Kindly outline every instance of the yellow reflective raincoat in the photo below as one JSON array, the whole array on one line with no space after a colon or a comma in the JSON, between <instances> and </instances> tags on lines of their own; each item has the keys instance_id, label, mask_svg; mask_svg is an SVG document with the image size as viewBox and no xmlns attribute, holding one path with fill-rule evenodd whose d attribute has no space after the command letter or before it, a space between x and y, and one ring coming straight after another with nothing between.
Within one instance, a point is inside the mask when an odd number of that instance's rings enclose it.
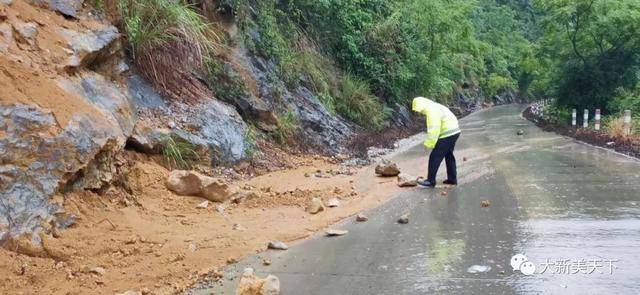
<instances>
[{"instance_id":1,"label":"yellow reflective raincoat","mask_svg":"<svg viewBox=\"0 0 640 295\"><path fill-rule=\"evenodd\" d=\"M461 132L459 126L456 116L445 106L424 97L417 97L413 99L412 106L412 110L426 116L427 134L427 138L424 143L425 146L430 149L434 148L439 138L444 138L452 136Z\"/></svg>"}]
</instances>

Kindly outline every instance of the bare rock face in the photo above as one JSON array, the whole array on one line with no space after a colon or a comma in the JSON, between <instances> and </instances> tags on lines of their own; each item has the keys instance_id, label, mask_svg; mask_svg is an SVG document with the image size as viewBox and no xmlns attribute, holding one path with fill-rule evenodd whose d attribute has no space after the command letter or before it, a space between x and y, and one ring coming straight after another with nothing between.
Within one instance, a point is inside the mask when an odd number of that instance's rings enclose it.
<instances>
[{"instance_id":1,"label":"bare rock face","mask_svg":"<svg viewBox=\"0 0 640 295\"><path fill-rule=\"evenodd\" d=\"M202 184L201 180L201 176L196 173L191 171L179 170L173 170L169 175L166 181L166 185L168 189L174 192L179 195L194 196L198 196L201 192L201 188Z\"/></svg>"},{"instance_id":2,"label":"bare rock face","mask_svg":"<svg viewBox=\"0 0 640 295\"><path fill-rule=\"evenodd\" d=\"M407 174L402 173L400 174L399 174L397 179L398 181L398 186L401 187L413 187L417 186L417 177L412 176Z\"/></svg>"},{"instance_id":3,"label":"bare rock face","mask_svg":"<svg viewBox=\"0 0 640 295\"><path fill-rule=\"evenodd\" d=\"M84 0L49 0L48 3L49 9L56 11L63 15L63 16L76 18L78 12L82 7ZM43 2L47 0L33 0L36 2Z\"/></svg>"},{"instance_id":4,"label":"bare rock face","mask_svg":"<svg viewBox=\"0 0 640 295\"><path fill-rule=\"evenodd\" d=\"M51 112L37 107L18 104L0 104L0 152L0 190L3 200L12 205L0 207L0 239L6 235L19 235L36 231L44 220L47 224L52 219L56 225L68 224L66 220L58 220L54 214L58 209L57 205L49 203L49 198L65 183L72 179L79 184L73 188L83 188L82 178L73 177L79 171L83 171L82 176L92 175L99 166L94 162L98 154L119 150L124 146L127 134L131 132L126 117L131 114L126 101L120 101L123 97L115 95L110 103L116 106L123 121L118 121L108 108L92 114L79 113L63 128L59 127ZM103 95L96 103L109 99ZM39 243L39 238L34 235L34 241ZM98 181L109 178L97 177Z\"/></svg>"},{"instance_id":5,"label":"bare rock face","mask_svg":"<svg viewBox=\"0 0 640 295\"><path fill-rule=\"evenodd\" d=\"M386 177L394 177L399 175L400 171L396 164L391 162L387 160L382 160L382 162L376 166L375 171L375 173L381 176Z\"/></svg>"},{"instance_id":6,"label":"bare rock face","mask_svg":"<svg viewBox=\"0 0 640 295\"><path fill-rule=\"evenodd\" d=\"M316 214L322 211L324 211L325 208L323 204L321 199L317 198L313 198L307 205L305 209L305 211L311 214Z\"/></svg>"},{"instance_id":7,"label":"bare rock face","mask_svg":"<svg viewBox=\"0 0 640 295\"><path fill-rule=\"evenodd\" d=\"M253 268L246 268L241 276L238 288L236 290L236 295L280 295L280 282L278 278L273 275L268 275L265 279L255 276Z\"/></svg>"},{"instance_id":8,"label":"bare rock face","mask_svg":"<svg viewBox=\"0 0 640 295\"><path fill-rule=\"evenodd\" d=\"M69 59L65 67L68 71L82 67L90 68L106 76L112 77L119 74L119 66L123 61L122 47L120 41L120 35L116 27L110 26L95 30L84 32L79 32L67 29L60 29L60 34L69 40L73 54Z\"/></svg>"}]
</instances>

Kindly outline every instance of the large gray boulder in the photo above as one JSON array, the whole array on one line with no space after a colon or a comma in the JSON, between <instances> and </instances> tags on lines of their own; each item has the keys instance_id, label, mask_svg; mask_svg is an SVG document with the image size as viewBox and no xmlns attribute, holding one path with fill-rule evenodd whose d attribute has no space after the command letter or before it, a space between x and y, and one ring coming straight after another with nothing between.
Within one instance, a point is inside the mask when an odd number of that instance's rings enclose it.
<instances>
[{"instance_id":1,"label":"large gray boulder","mask_svg":"<svg viewBox=\"0 0 640 295\"><path fill-rule=\"evenodd\" d=\"M172 101L170 105L143 80L136 76L131 76L127 81L129 94L133 97L132 101L140 117L139 123L136 127L132 142L144 149L158 147L161 143L158 134L166 134L180 140L191 143L198 150L211 157L211 165L233 163L246 159L246 148L245 135L247 127L241 116L234 107L226 103L210 98L204 98L198 103L192 104L176 101Z\"/></svg>"},{"instance_id":2,"label":"large gray boulder","mask_svg":"<svg viewBox=\"0 0 640 295\"><path fill-rule=\"evenodd\" d=\"M236 48L233 53L234 61L245 68L252 79L256 81L258 93L258 99L266 102L275 111L281 114L291 110L297 117L303 140L317 150L327 153L337 153L343 151L343 145L353 133L352 128L345 120L329 112L319 99L304 85L291 86L278 79L278 67L272 62L258 56L253 56L245 48ZM252 32L253 39L261 37L256 32Z\"/></svg>"}]
</instances>

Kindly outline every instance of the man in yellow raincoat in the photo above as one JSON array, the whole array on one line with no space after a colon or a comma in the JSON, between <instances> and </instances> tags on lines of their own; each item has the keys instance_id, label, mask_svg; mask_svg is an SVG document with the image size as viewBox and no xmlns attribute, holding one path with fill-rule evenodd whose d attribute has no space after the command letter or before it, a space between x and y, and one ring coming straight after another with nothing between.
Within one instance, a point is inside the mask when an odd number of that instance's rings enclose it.
<instances>
[{"instance_id":1,"label":"man in yellow raincoat","mask_svg":"<svg viewBox=\"0 0 640 295\"><path fill-rule=\"evenodd\" d=\"M447 173L447 180L444 181L445 184L456 185L457 183L456 161L453 153L456 142L461 133L456 116L445 106L423 97L415 97L412 103L412 110L426 116L427 134L427 138L424 143L427 149L432 149L429 157L428 170L428 174L426 179L417 179L420 185L433 188L436 184L436 178L437 172L442 161L444 159L446 163Z\"/></svg>"}]
</instances>

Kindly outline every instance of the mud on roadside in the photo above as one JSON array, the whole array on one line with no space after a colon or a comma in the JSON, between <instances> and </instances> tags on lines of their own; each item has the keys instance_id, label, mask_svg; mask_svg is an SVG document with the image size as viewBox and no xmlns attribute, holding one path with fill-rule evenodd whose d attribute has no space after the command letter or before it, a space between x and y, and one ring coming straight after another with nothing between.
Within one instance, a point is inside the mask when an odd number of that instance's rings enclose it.
<instances>
[{"instance_id":1,"label":"mud on roadside","mask_svg":"<svg viewBox=\"0 0 640 295\"><path fill-rule=\"evenodd\" d=\"M640 159L640 138L636 137L615 137L610 135L603 131L597 131L592 129L582 128L576 128L566 125L557 124L539 117L532 112L531 107L528 107L523 113L524 117L535 124L542 129L546 131L553 132L566 136L571 137L589 144L613 150Z\"/></svg>"}]
</instances>

